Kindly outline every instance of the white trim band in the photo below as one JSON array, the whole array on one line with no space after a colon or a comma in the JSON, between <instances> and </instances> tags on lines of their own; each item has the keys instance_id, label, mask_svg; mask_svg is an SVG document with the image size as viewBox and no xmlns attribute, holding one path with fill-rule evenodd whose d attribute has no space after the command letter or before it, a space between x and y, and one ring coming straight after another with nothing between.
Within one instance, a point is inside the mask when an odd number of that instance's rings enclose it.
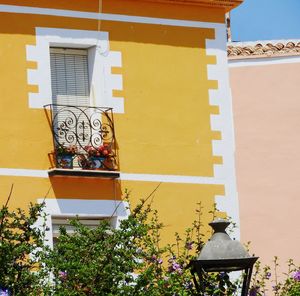
<instances>
[{"instance_id":1,"label":"white trim band","mask_svg":"<svg viewBox=\"0 0 300 296\"><path fill-rule=\"evenodd\" d=\"M255 57L251 56L250 58L244 57L246 58L236 59L229 59L228 64L230 69L231 68L243 67L258 66L274 65L281 64L289 64L300 63L300 56L284 56L264 57L264 58L260 56Z\"/></svg>"},{"instance_id":2,"label":"white trim band","mask_svg":"<svg viewBox=\"0 0 300 296\"><path fill-rule=\"evenodd\" d=\"M48 171L46 170L40 170L24 169L20 169L4 168L0 168L0 176L7 176L26 177L33 177L44 178L48 178Z\"/></svg>"},{"instance_id":3,"label":"white trim band","mask_svg":"<svg viewBox=\"0 0 300 296\"><path fill-rule=\"evenodd\" d=\"M195 184L210 184L223 185L225 181L221 178L209 177L194 176L174 175L145 174L125 173L120 173L120 179L127 181L133 181L156 182L172 183ZM48 178L48 171L46 170L17 169L5 168L0 168L0 176L6 176L27 177Z\"/></svg>"},{"instance_id":4,"label":"white trim band","mask_svg":"<svg viewBox=\"0 0 300 296\"><path fill-rule=\"evenodd\" d=\"M174 26L187 27L206 28L210 28L217 29L225 24L219 23L215 23L195 21L191 21L175 19L171 19L150 17L132 16L128 15L116 14L98 13L77 11L45 8L30 7L26 6L4 5L0 5L0 12L17 13L27 14L44 15L78 18L86 19L90 19L112 21L124 22L139 23L148 24L163 25Z\"/></svg>"},{"instance_id":5,"label":"white trim band","mask_svg":"<svg viewBox=\"0 0 300 296\"><path fill-rule=\"evenodd\" d=\"M215 184L222 185L224 184L224 180L219 179L212 177L191 176L173 175L166 175L146 174L121 173L120 175L120 179L122 180L129 181L136 181L157 182L172 183L193 184Z\"/></svg>"},{"instance_id":6,"label":"white trim band","mask_svg":"<svg viewBox=\"0 0 300 296\"><path fill-rule=\"evenodd\" d=\"M225 188L224 196L216 196L215 198L217 209L225 212L239 225L239 203L236 185L234 154L235 147L234 144L234 136L232 106L232 100L229 79L229 75L227 59L226 44L226 29L225 25L215 31L215 40L206 40L206 51L207 55L216 56L217 63L212 65L208 65L208 80L216 80L218 83L218 89L209 89L209 101L211 105L218 106L219 114L211 114L211 129L214 131L219 131L222 136L220 140L212 140L213 151L213 155L222 157L223 163L214 165L214 180L222 180ZM234 230L234 236L239 239L240 236L239 227Z\"/></svg>"}]
</instances>

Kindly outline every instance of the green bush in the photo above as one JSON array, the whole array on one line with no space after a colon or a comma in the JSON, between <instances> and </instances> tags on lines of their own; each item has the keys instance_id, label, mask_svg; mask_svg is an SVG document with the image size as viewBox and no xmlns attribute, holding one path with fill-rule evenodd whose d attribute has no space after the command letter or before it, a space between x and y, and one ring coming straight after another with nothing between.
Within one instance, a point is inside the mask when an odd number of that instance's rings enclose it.
<instances>
[{"instance_id":1,"label":"green bush","mask_svg":"<svg viewBox=\"0 0 300 296\"><path fill-rule=\"evenodd\" d=\"M12 295L29 295L32 293L37 294L41 289L41 279L45 278L47 275L43 273L42 262L42 258L47 251L44 242L44 229L39 229L34 226L38 219L42 217L42 211L43 205L30 205L27 213L20 209L13 211L9 211L7 204L0 209L0 287L5 287L11 290Z\"/></svg>"},{"instance_id":2,"label":"green bush","mask_svg":"<svg viewBox=\"0 0 300 296\"><path fill-rule=\"evenodd\" d=\"M297 266L291 258L287 263L288 271L281 276L284 280L279 281L278 269L279 265L277 256L275 256L273 262L273 269L269 266L262 266L258 260L254 267L254 273L252 279L252 284L249 292L249 296L263 296L267 295L282 296L300 296L300 266ZM267 290L270 285L272 287L272 291Z\"/></svg>"},{"instance_id":3,"label":"green bush","mask_svg":"<svg viewBox=\"0 0 300 296\"><path fill-rule=\"evenodd\" d=\"M190 228L186 230L185 234L182 239L179 234L175 234L175 243L161 247L160 232L163 226L158 219L158 214L147 200L141 200L137 206L132 209L128 219L122 220L118 229L112 229L107 221L101 221L98 227L94 229L88 228L75 219L70 222L74 228L74 233L70 234L62 226L57 243L52 250L45 245L45 222L40 229L36 227L37 222L45 221L43 214L43 205L30 205L28 212L22 210L10 211L7 204L1 207L0 214L0 287L9 289L11 295L66 295L145 296L187 296L196 294L188 264L201 249L204 243L203 225L201 221L202 209L200 203L196 211L196 219ZM273 296L300 296L300 269L291 260L286 280L282 283L278 282L276 273L277 259L275 257L275 278ZM211 274L206 279L206 296L237 295L240 281L231 283L228 274ZM266 294L266 281L271 279L270 267L262 267L258 261L253 276L253 280L249 296L262 296Z\"/></svg>"},{"instance_id":4,"label":"green bush","mask_svg":"<svg viewBox=\"0 0 300 296\"><path fill-rule=\"evenodd\" d=\"M118 229L112 229L107 221L102 221L97 229L91 229L74 220L71 222L74 228L74 233L68 234L65 229L61 228L61 232L57 243L54 247L53 251L49 252L45 261L48 272L54 274L52 289L52 293L56 295L156 295L194 295L194 290L190 273L186 268L188 261L193 257L190 253L192 248L191 230L187 230L187 239L183 248L180 238L177 234L177 244L173 246L159 247L162 224L158 222L157 212L152 210L150 205L146 205L146 201L142 201L132 211L128 219L122 221Z\"/></svg>"}]
</instances>

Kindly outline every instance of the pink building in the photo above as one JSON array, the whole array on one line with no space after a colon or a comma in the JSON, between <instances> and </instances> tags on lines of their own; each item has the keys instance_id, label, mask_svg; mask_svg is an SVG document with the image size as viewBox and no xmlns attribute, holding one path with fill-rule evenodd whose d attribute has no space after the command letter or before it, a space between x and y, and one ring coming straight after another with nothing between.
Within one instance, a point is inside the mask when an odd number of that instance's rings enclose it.
<instances>
[{"instance_id":1,"label":"pink building","mask_svg":"<svg viewBox=\"0 0 300 296\"><path fill-rule=\"evenodd\" d=\"M247 43L231 43L228 47L231 86L232 90L235 133L237 186L240 205L241 241L251 241L251 250L261 257L262 261L269 264L275 255L279 256L282 266L290 257L300 263L300 224L299 220L300 214L300 45L299 41L278 41Z\"/></svg>"}]
</instances>

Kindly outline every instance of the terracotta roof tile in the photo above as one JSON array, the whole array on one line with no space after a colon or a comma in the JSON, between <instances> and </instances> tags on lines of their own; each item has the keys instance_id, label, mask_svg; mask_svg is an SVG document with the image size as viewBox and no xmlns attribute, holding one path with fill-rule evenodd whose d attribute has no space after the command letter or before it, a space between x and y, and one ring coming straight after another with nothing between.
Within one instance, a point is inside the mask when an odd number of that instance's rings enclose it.
<instances>
[{"instance_id":1,"label":"terracotta roof tile","mask_svg":"<svg viewBox=\"0 0 300 296\"><path fill-rule=\"evenodd\" d=\"M284 43L280 42L271 42L263 44L264 43L255 43L257 44L249 43L250 44L244 43L232 43L228 44L227 49L227 54L229 58L243 58L251 56L260 57L267 57L285 55L300 55L300 42L298 41L295 42L289 41Z\"/></svg>"}]
</instances>

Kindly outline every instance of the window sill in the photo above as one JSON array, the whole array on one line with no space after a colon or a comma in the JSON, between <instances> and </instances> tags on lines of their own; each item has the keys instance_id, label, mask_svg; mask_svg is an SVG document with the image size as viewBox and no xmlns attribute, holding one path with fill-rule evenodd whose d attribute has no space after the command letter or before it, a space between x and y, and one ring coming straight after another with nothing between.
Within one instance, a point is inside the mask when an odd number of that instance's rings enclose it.
<instances>
[{"instance_id":1,"label":"window sill","mask_svg":"<svg viewBox=\"0 0 300 296\"><path fill-rule=\"evenodd\" d=\"M56 168L48 171L48 174L50 177L55 176L60 176L79 177L93 177L109 179L115 179L120 177L120 172L118 171L97 170L93 170L75 169L64 169Z\"/></svg>"}]
</instances>

